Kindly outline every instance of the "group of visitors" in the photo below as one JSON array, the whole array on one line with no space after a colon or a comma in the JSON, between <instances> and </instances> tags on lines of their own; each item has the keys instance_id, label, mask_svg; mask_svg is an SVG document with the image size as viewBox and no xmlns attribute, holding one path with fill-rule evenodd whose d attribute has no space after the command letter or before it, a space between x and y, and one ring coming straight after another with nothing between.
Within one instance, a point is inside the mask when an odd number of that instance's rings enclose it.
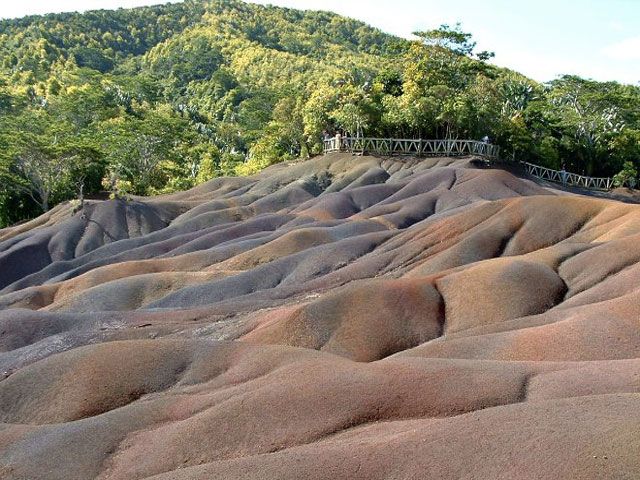
<instances>
[{"instance_id":1,"label":"group of visitors","mask_svg":"<svg viewBox=\"0 0 640 480\"><path fill-rule=\"evenodd\" d=\"M338 150L342 150L342 133L340 130L336 130L335 134L333 135L326 130L324 130L323 133L323 139L325 142L334 139L334 149Z\"/></svg>"}]
</instances>

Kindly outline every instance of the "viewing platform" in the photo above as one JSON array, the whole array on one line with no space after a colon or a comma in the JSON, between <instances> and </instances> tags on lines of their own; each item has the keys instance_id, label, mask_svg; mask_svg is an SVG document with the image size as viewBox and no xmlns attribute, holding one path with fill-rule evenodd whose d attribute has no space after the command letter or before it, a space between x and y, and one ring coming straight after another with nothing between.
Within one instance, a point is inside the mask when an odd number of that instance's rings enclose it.
<instances>
[{"instance_id":1,"label":"viewing platform","mask_svg":"<svg viewBox=\"0 0 640 480\"><path fill-rule=\"evenodd\" d=\"M324 140L324 153L343 151L355 153L372 153L382 155L392 155L396 154L422 156L459 156L474 155L492 160L497 160L499 156L499 147L485 142L473 140L435 140L413 139L399 139L364 137L336 137Z\"/></svg>"},{"instance_id":2,"label":"viewing platform","mask_svg":"<svg viewBox=\"0 0 640 480\"><path fill-rule=\"evenodd\" d=\"M498 161L501 147L486 142L474 140L440 140L406 139L363 137L341 137L337 136L324 140L323 150L325 154L339 151L355 153L366 153L382 155L390 155L437 156L449 157L473 155L491 161ZM564 186L571 186L595 190L610 190L616 187L614 180L610 177L591 177L565 171L556 170L526 162L517 162L522 165L527 174L542 180L559 183ZM636 180L632 179L625 182L624 186L635 188Z\"/></svg>"}]
</instances>

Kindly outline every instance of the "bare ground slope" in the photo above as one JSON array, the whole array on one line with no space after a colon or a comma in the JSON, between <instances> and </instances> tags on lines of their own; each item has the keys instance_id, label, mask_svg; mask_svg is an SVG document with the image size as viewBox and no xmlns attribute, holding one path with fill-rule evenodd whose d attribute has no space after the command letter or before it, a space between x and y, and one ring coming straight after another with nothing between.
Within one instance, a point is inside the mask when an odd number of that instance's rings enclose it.
<instances>
[{"instance_id":1,"label":"bare ground slope","mask_svg":"<svg viewBox=\"0 0 640 480\"><path fill-rule=\"evenodd\" d=\"M500 170L476 169L473 160L358 157L336 154L299 163L276 165L253 177L217 179L186 192L154 198L89 203L81 216L63 204L39 219L0 232L0 478L13 479L353 479L636 479L640 472L640 206L554 192Z\"/></svg>"}]
</instances>

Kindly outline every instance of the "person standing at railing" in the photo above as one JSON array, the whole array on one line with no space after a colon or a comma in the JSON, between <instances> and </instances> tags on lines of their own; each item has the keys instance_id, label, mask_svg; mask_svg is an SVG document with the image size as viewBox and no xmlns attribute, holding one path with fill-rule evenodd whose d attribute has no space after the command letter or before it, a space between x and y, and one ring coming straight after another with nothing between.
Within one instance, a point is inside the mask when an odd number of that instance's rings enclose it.
<instances>
[{"instance_id":1,"label":"person standing at railing","mask_svg":"<svg viewBox=\"0 0 640 480\"><path fill-rule=\"evenodd\" d=\"M334 147L337 151L341 151L342 149L342 136L340 131L337 131L335 137L335 143Z\"/></svg>"},{"instance_id":2,"label":"person standing at railing","mask_svg":"<svg viewBox=\"0 0 640 480\"><path fill-rule=\"evenodd\" d=\"M483 144L481 147L481 154L485 155L489 153L490 139L489 135L485 135L481 140Z\"/></svg>"},{"instance_id":3,"label":"person standing at railing","mask_svg":"<svg viewBox=\"0 0 640 480\"><path fill-rule=\"evenodd\" d=\"M323 130L322 133L322 139L323 149L324 153L328 153L327 152L332 150L331 139L333 138L327 130Z\"/></svg>"},{"instance_id":4,"label":"person standing at railing","mask_svg":"<svg viewBox=\"0 0 640 480\"><path fill-rule=\"evenodd\" d=\"M560 172L560 174L563 187L566 187L567 185L568 172L566 170L566 166L563 162Z\"/></svg>"}]
</instances>

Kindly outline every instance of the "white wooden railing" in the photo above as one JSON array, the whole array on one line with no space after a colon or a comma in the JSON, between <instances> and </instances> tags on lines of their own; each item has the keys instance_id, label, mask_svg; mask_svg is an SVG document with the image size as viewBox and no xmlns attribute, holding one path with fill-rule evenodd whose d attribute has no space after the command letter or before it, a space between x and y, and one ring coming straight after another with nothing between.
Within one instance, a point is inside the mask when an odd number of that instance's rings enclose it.
<instances>
[{"instance_id":1,"label":"white wooden railing","mask_svg":"<svg viewBox=\"0 0 640 480\"><path fill-rule=\"evenodd\" d=\"M526 162L521 162L528 174L540 179L546 180L563 184L568 185L578 186L591 189L606 190L613 188L613 179L608 177L590 177L564 171L555 170Z\"/></svg>"},{"instance_id":2,"label":"white wooden railing","mask_svg":"<svg viewBox=\"0 0 640 480\"><path fill-rule=\"evenodd\" d=\"M526 162L521 162L527 173L537 178L563 184L581 187L589 189L600 190L610 190L615 187L613 178L609 177L590 177L564 171L555 170ZM637 182L635 177L624 182L623 186L635 188Z\"/></svg>"},{"instance_id":3,"label":"white wooden railing","mask_svg":"<svg viewBox=\"0 0 640 480\"><path fill-rule=\"evenodd\" d=\"M358 153L362 152L389 155L397 154L423 156L455 156L474 155L491 159L497 159L499 154L499 146L473 140L439 140L405 139L376 138L364 137L332 137L324 141L324 153L328 153L340 151L345 151Z\"/></svg>"}]
</instances>

